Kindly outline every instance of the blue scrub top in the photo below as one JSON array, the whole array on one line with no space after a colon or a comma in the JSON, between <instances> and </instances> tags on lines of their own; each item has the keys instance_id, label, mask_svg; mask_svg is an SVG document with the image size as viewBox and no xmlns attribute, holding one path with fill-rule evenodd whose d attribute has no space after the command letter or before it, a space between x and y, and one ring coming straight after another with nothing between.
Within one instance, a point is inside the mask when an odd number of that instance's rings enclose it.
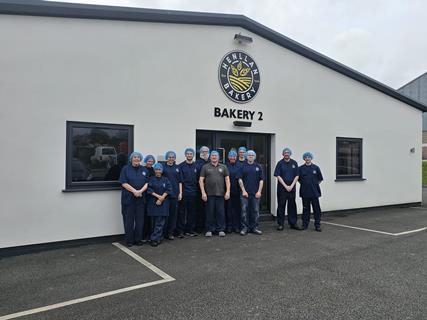
<instances>
[{"instance_id":1,"label":"blue scrub top","mask_svg":"<svg viewBox=\"0 0 427 320\"><path fill-rule=\"evenodd\" d=\"M313 164L309 165L304 164L299 167L300 196L302 198L317 198L321 197L320 182L324 180L320 169L317 165Z\"/></svg>"},{"instance_id":2,"label":"blue scrub top","mask_svg":"<svg viewBox=\"0 0 427 320\"><path fill-rule=\"evenodd\" d=\"M170 182L172 187L172 192L169 197L176 198L177 198L179 194L179 183L181 183L181 172L178 165L174 164L170 166L166 163L163 167L163 176L169 179Z\"/></svg>"},{"instance_id":3,"label":"blue scrub top","mask_svg":"<svg viewBox=\"0 0 427 320\"><path fill-rule=\"evenodd\" d=\"M120 174L119 181L122 184L127 183L137 190L141 189L148 181L148 173L146 169L142 166L134 167L130 164L123 166ZM136 198L133 194L122 187L121 201L122 205L130 205L134 201L138 200L141 198Z\"/></svg>"},{"instance_id":4,"label":"blue scrub top","mask_svg":"<svg viewBox=\"0 0 427 320\"><path fill-rule=\"evenodd\" d=\"M183 185L183 195L186 196L196 196L198 191L197 176L197 171L196 164L197 163L193 162L190 164L185 161L181 162L179 166L181 174L181 181Z\"/></svg>"},{"instance_id":5,"label":"blue scrub top","mask_svg":"<svg viewBox=\"0 0 427 320\"><path fill-rule=\"evenodd\" d=\"M202 168L205 164L209 163L209 160L205 161L206 160L200 158L198 159L197 159L195 163L196 163L197 175L197 183L200 177L200 173Z\"/></svg>"},{"instance_id":6,"label":"blue scrub top","mask_svg":"<svg viewBox=\"0 0 427 320\"><path fill-rule=\"evenodd\" d=\"M231 195L235 196L240 194L240 189L238 181L238 178L239 172L242 166L242 164L237 161L233 164L229 162L225 163L229 171L230 182L231 186L230 193Z\"/></svg>"},{"instance_id":7,"label":"blue scrub top","mask_svg":"<svg viewBox=\"0 0 427 320\"><path fill-rule=\"evenodd\" d=\"M262 167L258 163L254 162L253 164L246 163L241 167L239 171L238 178L242 179L245 189L249 195L255 195L259 188L260 182L260 181L265 179L264 178Z\"/></svg>"},{"instance_id":8,"label":"blue scrub top","mask_svg":"<svg viewBox=\"0 0 427 320\"><path fill-rule=\"evenodd\" d=\"M279 161L278 162L274 171L274 176L276 177L280 176L288 186L291 185L294 180L299 174L299 168L298 164L295 160L291 159L287 162L283 159ZM287 192L285 188L278 181L277 186L277 192L279 193L283 192ZM295 185L291 192L295 193L296 189Z\"/></svg>"},{"instance_id":9,"label":"blue scrub top","mask_svg":"<svg viewBox=\"0 0 427 320\"><path fill-rule=\"evenodd\" d=\"M164 177L158 177L153 176L149 180L147 192L149 194L148 198L147 209L147 216L169 216L169 196L172 192L172 187L170 182L168 178ZM168 195L160 206L156 204L157 198L150 194L154 193L153 192L159 195L164 195L162 194L166 192Z\"/></svg>"}]
</instances>

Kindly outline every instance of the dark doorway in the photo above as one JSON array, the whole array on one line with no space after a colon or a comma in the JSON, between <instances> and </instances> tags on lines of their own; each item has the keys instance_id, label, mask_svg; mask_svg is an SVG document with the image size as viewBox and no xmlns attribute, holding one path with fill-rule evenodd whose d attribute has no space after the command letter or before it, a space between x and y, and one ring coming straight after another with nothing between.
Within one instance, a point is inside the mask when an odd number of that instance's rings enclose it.
<instances>
[{"instance_id":1,"label":"dark doorway","mask_svg":"<svg viewBox=\"0 0 427 320\"><path fill-rule=\"evenodd\" d=\"M224 164L227 158L227 153L232 149L238 150L239 147L242 146L255 151L257 155L256 161L262 166L265 178L264 187L260 205L260 211L264 214L271 214L270 207L270 135L267 134L232 132L218 131L196 130L196 147L198 151L202 145L210 148L210 150L217 150L220 155L220 161Z\"/></svg>"}]
</instances>

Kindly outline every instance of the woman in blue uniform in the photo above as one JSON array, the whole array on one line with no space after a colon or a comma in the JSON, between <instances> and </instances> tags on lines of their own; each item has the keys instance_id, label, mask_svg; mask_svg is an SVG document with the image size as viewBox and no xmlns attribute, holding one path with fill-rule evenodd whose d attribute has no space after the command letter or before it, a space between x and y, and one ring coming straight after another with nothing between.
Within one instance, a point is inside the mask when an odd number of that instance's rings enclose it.
<instances>
[{"instance_id":1,"label":"woman in blue uniform","mask_svg":"<svg viewBox=\"0 0 427 320\"><path fill-rule=\"evenodd\" d=\"M145 168L147 170L148 178L155 175L154 171L153 166L155 163L155 159L153 155L149 154L144 158ZM147 210L146 208L145 214L144 235L144 242L149 240L150 235L152 232L153 228L151 219L148 216Z\"/></svg>"},{"instance_id":2,"label":"woman in blue uniform","mask_svg":"<svg viewBox=\"0 0 427 320\"><path fill-rule=\"evenodd\" d=\"M319 201L319 197L321 197L320 183L323 181L323 177L320 168L316 165L312 163L313 155L309 152L304 152L303 157L305 163L299 167L300 196L302 198L303 206L303 215L302 213L303 226L302 227L304 230L308 228L310 220L310 212L311 210L310 205L313 209L315 230L321 233L321 228L320 224L321 218L321 210Z\"/></svg>"},{"instance_id":3,"label":"woman in blue uniform","mask_svg":"<svg viewBox=\"0 0 427 320\"><path fill-rule=\"evenodd\" d=\"M240 227L241 213L240 194L240 190L238 180L238 174L240 169L242 165L237 161L237 155L236 151L232 150L228 152L228 161L226 165L229 171L230 177L230 199L225 201L226 223L226 232L229 233L233 232L240 233L241 225Z\"/></svg>"},{"instance_id":4,"label":"woman in blue uniform","mask_svg":"<svg viewBox=\"0 0 427 320\"><path fill-rule=\"evenodd\" d=\"M165 232L165 236L170 240L174 240L174 235L176 230L178 211L178 203L182 198L182 190L181 175L180 170L178 166L175 162L176 158L176 153L173 151L168 151L165 155L166 163L163 174L170 181L172 188L172 192L169 196L169 215Z\"/></svg>"},{"instance_id":5,"label":"woman in blue uniform","mask_svg":"<svg viewBox=\"0 0 427 320\"><path fill-rule=\"evenodd\" d=\"M162 176L163 170L162 164L156 163L153 167L155 175L150 178L147 192L149 196L147 207L148 216L152 217L153 231L150 238L151 242L150 241L151 246L157 246L162 239L164 230L163 230L169 214L169 196L172 192L172 186L168 178Z\"/></svg>"},{"instance_id":6,"label":"woman in blue uniform","mask_svg":"<svg viewBox=\"0 0 427 320\"><path fill-rule=\"evenodd\" d=\"M134 152L129 156L130 164L124 166L121 171L119 180L122 187L121 202L125 233L125 242L128 247L132 246L133 244L142 245L144 221L145 203L145 192L147 189L148 183L148 177L147 172L141 164L142 154L138 152Z\"/></svg>"},{"instance_id":7,"label":"woman in blue uniform","mask_svg":"<svg viewBox=\"0 0 427 320\"><path fill-rule=\"evenodd\" d=\"M149 177L154 176L154 171L153 166L155 163L156 162L154 156L152 155L147 155L144 159L145 167L148 172L149 176Z\"/></svg>"}]
</instances>

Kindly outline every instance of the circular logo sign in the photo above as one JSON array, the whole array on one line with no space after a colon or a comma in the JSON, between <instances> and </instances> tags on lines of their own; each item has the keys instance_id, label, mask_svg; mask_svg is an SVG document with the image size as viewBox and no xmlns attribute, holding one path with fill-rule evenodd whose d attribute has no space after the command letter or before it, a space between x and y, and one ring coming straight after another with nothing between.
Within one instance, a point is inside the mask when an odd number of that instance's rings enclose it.
<instances>
[{"instance_id":1,"label":"circular logo sign","mask_svg":"<svg viewBox=\"0 0 427 320\"><path fill-rule=\"evenodd\" d=\"M219 80L222 89L228 98L238 103L245 103L253 99L257 93L260 85L260 76L258 68L254 60L246 53L242 51L233 51L226 54L220 62L219 73Z\"/></svg>"}]
</instances>

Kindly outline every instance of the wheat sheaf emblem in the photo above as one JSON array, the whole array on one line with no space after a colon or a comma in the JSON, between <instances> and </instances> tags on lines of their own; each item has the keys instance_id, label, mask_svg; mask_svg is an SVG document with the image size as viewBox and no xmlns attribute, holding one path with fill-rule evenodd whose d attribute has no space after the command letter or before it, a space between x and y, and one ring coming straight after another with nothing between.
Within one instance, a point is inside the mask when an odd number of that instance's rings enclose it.
<instances>
[{"instance_id":1,"label":"wheat sheaf emblem","mask_svg":"<svg viewBox=\"0 0 427 320\"><path fill-rule=\"evenodd\" d=\"M252 78L251 76L247 76L251 69L250 67L244 67L242 62L240 61L237 65L237 66L230 64L231 72L229 76L229 81L234 90L242 92L247 91L250 87L252 83Z\"/></svg>"}]
</instances>

